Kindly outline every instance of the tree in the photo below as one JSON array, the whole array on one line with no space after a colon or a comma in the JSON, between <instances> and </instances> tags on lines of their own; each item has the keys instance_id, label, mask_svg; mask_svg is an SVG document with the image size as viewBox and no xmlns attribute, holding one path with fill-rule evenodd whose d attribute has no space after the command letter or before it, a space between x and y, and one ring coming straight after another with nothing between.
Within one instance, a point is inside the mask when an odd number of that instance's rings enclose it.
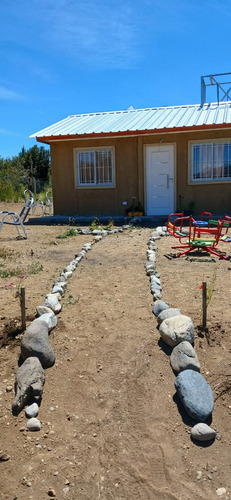
<instances>
[{"instance_id":1,"label":"tree","mask_svg":"<svg viewBox=\"0 0 231 500\"><path fill-rule=\"evenodd\" d=\"M22 149L20 153L19 152L19 157L25 170L27 170L29 176L35 177L35 179L39 179L45 181L49 180L50 168L50 154L49 150L46 150L43 146L39 147L36 145L26 151L24 147Z\"/></svg>"},{"instance_id":2,"label":"tree","mask_svg":"<svg viewBox=\"0 0 231 500\"><path fill-rule=\"evenodd\" d=\"M24 189L29 188L36 192L40 192L50 180L50 153L43 146L39 147L36 145L26 151L25 147L22 147L21 151L18 155L11 158L7 158L5 159L0 157L0 199L3 201L10 201L12 200L17 201L18 198L22 197Z\"/></svg>"}]
</instances>

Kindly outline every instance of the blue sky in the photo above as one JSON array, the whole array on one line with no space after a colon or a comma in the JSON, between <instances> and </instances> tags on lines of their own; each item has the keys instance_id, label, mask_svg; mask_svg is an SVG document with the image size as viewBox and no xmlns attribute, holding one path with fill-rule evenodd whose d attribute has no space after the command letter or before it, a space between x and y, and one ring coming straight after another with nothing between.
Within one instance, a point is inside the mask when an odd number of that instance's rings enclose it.
<instances>
[{"instance_id":1,"label":"blue sky","mask_svg":"<svg viewBox=\"0 0 231 500\"><path fill-rule=\"evenodd\" d=\"M4 158L17 155L24 145L27 149L37 143L29 135L64 118L70 114L127 109L131 105L136 108L200 103L200 76L231 71L230 56L230 36L231 12L229 0L23 0L1 0L0 7L0 156Z\"/></svg>"}]
</instances>

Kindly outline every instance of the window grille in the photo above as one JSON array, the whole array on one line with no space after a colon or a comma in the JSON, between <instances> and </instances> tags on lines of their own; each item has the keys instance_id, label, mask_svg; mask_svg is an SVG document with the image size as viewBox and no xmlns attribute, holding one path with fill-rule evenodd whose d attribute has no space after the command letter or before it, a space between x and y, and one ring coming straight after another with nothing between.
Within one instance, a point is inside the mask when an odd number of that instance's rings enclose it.
<instances>
[{"instance_id":1,"label":"window grille","mask_svg":"<svg viewBox=\"0 0 231 500\"><path fill-rule=\"evenodd\" d=\"M231 179L231 142L204 142L202 143L195 143L191 144L191 182L226 181Z\"/></svg>"},{"instance_id":2,"label":"window grille","mask_svg":"<svg viewBox=\"0 0 231 500\"><path fill-rule=\"evenodd\" d=\"M80 186L112 186L114 181L114 160L113 149L100 149L96 150L77 151L77 184Z\"/></svg>"}]
</instances>

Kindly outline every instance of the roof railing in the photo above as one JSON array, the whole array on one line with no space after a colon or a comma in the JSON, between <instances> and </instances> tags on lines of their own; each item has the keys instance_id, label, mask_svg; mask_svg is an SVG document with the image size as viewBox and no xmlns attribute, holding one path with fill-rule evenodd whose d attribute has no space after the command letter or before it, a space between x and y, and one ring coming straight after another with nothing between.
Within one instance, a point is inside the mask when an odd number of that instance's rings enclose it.
<instances>
[{"instance_id":1,"label":"roof railing","mask_svg":"<svg viewBox=\"0 0 231 500\"><path fill-rule=\"evenodd\" d=\"M216 89L216 101L218 104L223 101L227 100L227 101L231 100L231 77L231 73L222 73L220 74L213 74L202 76L201 77L201 107L207 102L206 97L206 88L209 87L214 86ZM229 76L230 80L228 81L223 81L223 80L225 76Z\"/></svg>"}]
</instances>

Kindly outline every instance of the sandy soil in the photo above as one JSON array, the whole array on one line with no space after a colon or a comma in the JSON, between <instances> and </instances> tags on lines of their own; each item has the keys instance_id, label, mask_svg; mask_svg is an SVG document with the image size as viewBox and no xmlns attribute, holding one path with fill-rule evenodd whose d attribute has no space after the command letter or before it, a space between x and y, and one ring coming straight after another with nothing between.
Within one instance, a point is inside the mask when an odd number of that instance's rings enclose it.
<instances>
[{"instance_id":1,"label":"sandy soil","mask_svg":"<svg viewBox=\"0 0 231 500\"><path fill-rule=\"evenodd\" d=\"M0 498L6 500L44 500L50 498L71 500L149 499L153 500L230 499L231 487L230 471L231 443L230 426L231 420L230 317L231 295L231 264L229 260L210 259L206 254L193 256L191 260L182 257L178 259L171 258L173 241L172 237L161 238L158 242L157 268L161 276L164 300L193 319L196 335L195 346L201 365L201 371L214 391L215 405L211 425L219 434L213 443L208 445L194 444L189 437L193 423L185 413L175 393L174 384L175 377L169 362L170 351L160 342L156 319L152 313L153 302L148 278L145 271L147 243L152 229L138 227L119 234L108 236L94 246L82 261L69 281L58 318L58 326L50 333L50 341L56 354L56 364L46 371L46 380L39 415L42 426L41 432L33 433L25 430L27 420L23 410L17 418L10 413L14 394L14 383L20 352L21 325L19 301L14 295L19 284L25 286L27 325L36 317L36 305L41 304L62 270L92 237L84 235L58 239L69 227L57 226L27 225L28 240L15 240L15 228L4 228L0 235L0 274L1 299L0 318ZM207 332L201 331L202 303L201 283L206 281L212 292L208 312ZM231 256L231 243L222 243L221 248ZM7 271L15 271L16 276L5 276Z\"/></svg>"}]
</instances>

